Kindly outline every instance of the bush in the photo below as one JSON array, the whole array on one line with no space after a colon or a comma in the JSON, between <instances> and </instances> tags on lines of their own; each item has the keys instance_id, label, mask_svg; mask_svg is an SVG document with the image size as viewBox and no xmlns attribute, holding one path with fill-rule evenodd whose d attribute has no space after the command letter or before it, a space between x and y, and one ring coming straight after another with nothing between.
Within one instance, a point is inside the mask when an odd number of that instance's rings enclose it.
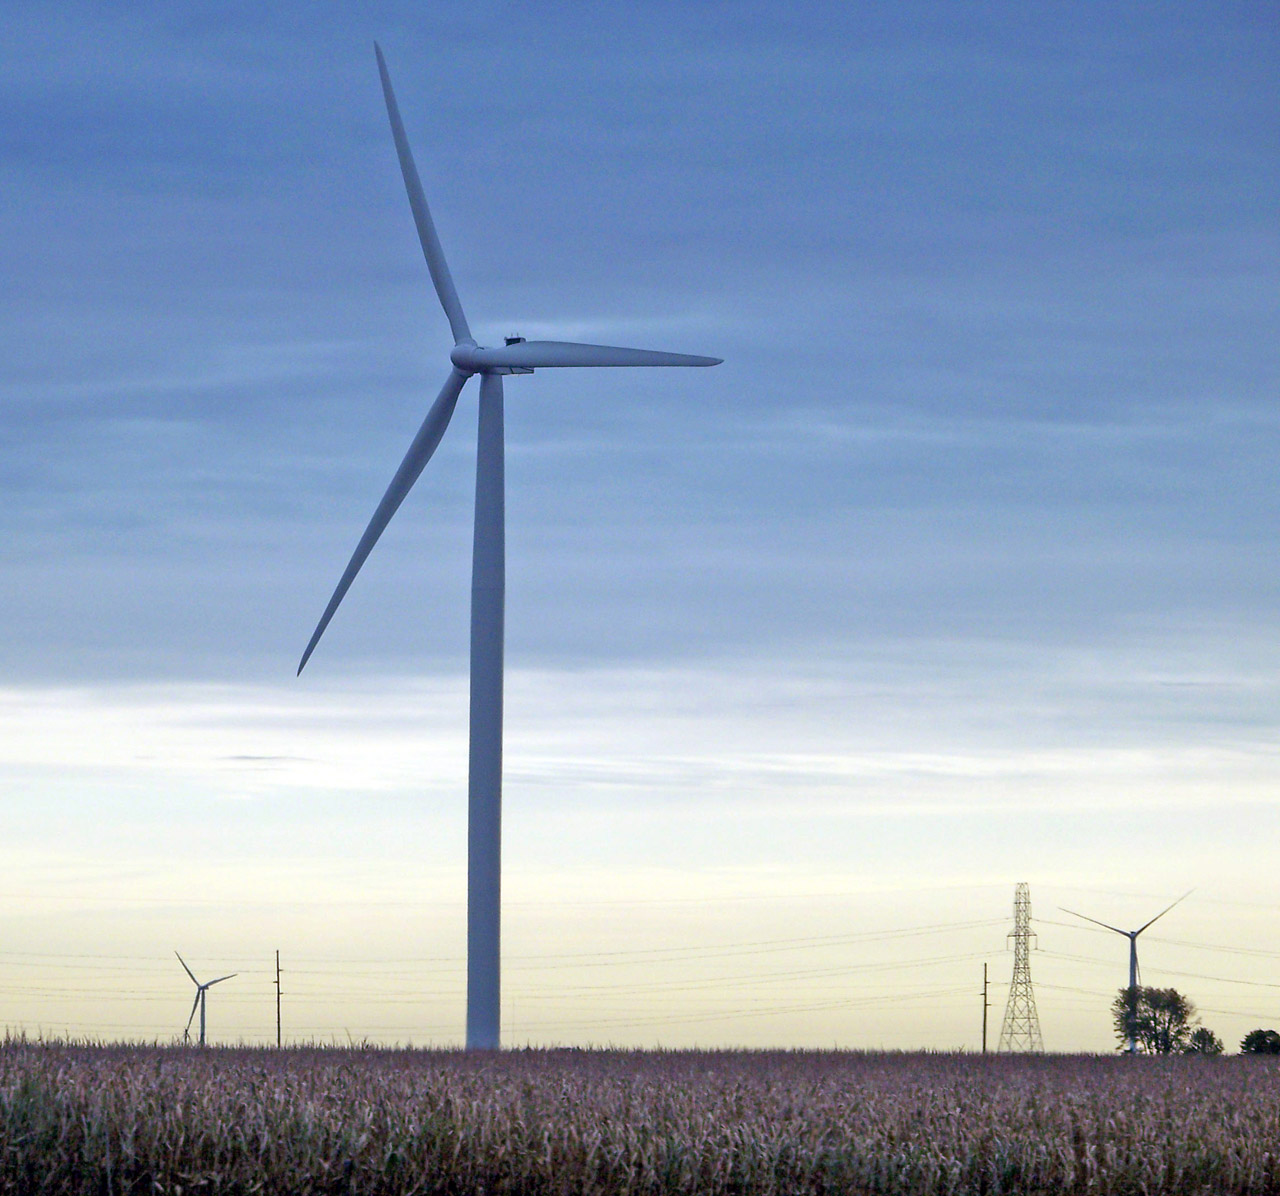
<instances>
[{"instance_id":1,"label":"bush","mask_svg":"<svg viewBox=\"0 0 1280 1196\"><path fill-rule=\"evenodd\" d=\"M1225 1049L1221 1040L1214 1032L1202 1026L1196 1028L1191 1034L1184 1050L1184 1054L1214 1056L1221 1055Z\"/></svg>"},{"instance_id":2,"label":"bush","mask_svg":"<svg viewBox=\"0 0 1280 1196\"><path fill-rule=\"evenodd\" d=\"M1252 1031L1244 1037L1240 1045L1241 1052L1247 1054L1259 1054L1280 1055L1280 1033L1273 1029L1263 1029L1259 1028Z\"/></svg>"}]
</instances>

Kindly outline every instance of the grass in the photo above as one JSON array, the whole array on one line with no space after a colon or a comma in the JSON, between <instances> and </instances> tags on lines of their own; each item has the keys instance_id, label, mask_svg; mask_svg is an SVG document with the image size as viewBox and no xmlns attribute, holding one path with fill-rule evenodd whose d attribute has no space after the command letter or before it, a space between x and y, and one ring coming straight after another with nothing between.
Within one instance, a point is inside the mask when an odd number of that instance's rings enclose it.
<instances>
[{"instance_id":1,"label":"grass","mask_svg":"<svg viewBox=\"0 0 1280 1196\"><path fill-rule=\"evenodd\" d=\"M729 1194L898 1193L1280 1194L1280 1059L1150 1059L803 1052L518 1051L499 1054L328 1048L264 1049L75 1045L10 1039L0 1046L0 1193L268 1193L272 1194L669 1193Z\"/></svg>"}]
</instances>

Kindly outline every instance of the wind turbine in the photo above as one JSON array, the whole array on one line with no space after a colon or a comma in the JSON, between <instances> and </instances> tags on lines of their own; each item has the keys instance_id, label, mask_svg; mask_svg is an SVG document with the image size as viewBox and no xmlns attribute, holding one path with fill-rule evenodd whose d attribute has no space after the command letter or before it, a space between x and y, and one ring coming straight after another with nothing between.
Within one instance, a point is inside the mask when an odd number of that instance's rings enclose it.
<instances>
[{"instance_id":1,"label":"wind turbine","mask_svg":"<svg viewBox=\"0 0 1280 1196\"><path fill-rule=\"evenodd\" d=\"M1139 936L1155 922L1161 918L1195 890L1190 890L1136 930L1127 931L1063 907L1059 907L1062 911L1127 937L1130 943L1129 962L1129 983L1128 988L1132 990L1138 988L1139 970L1136 943ZM1136 1053L1136 1038L1131 1027L1128 1041L1127 1052L1131 1054Z\"/></svg>"},{"instance_id":2,"label":"wind turbine","mask_svg":"<svg viewBox=\"0 0 1280 1196\"><path fill-rule=\"evenodd\" d=\"M471 603L468 821L467 1048L496 1050L500 1044L500 851L505 570L503 375L528 374L539 368L602 366L713 366L722 359L637 349L507 337L503 347L483 347L472 337L419 180L381 49L374 43L382 89L409 202L431 279L452 331L451 370L361 538L300 660L301 672L363 563L439 444L467 379L479 374L479 417Z\"/></svg>"},{"instance_id":3,"label":"wind turbine","mask_svg":"<svg viewBox=\"0 0 1280 1196\"><path fill-rule=\"evenodd\" d=\"M196 987L197 991L188 1022L184 1030L184 1042L189 1041L189 1033L192 1021L198 1007L200 1015L199 1046L204 1047L206 1043L206 995L209 988L216 984L239 974L231 974L203 983L199 982L181 956L175 950L175 954Z\"/></svg>"}]
</instances>

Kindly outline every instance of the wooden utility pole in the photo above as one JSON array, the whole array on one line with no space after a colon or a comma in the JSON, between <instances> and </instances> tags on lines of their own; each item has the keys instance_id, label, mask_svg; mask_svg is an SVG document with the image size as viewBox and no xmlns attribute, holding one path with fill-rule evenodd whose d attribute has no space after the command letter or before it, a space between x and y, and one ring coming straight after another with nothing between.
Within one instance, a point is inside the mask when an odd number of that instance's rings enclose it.
<instances>
[{"instance_id":1,"label":"wooden utility pole","mask_svg":"<svg viewBox=\"0 0 1280 1196\"><path fill-rule=\"evenodd\" d=\"M982 1054L987 1055L988 1013L989 1006L988 993L988 965L984 962L983 973L983 989L982 993L983 1001L982 1036Z\"/></svg>"},{"instance_id":2,"label":"wooden utility pole","mask_svg":"<svg viewBox=\"0 0 1280 1196\"><path fill-rule=\"evenodd\" d=\"M276 997L277 1032L277 1049L281 1048L282 1044L281 999L280 968L280 954L278 948L275 953L276 965L275 986L277 990ZM984 1026L984 1051L985 1049L985 1024Z\"/></svg>"}]
</instances>

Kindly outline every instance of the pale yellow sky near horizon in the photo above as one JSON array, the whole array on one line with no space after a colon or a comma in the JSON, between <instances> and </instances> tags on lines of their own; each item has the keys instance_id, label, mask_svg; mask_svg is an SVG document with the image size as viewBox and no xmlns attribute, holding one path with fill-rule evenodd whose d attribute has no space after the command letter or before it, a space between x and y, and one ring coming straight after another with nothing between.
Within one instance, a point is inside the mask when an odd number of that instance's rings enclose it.
<instances>
[{"instance_id":1,"label":"pale yellow sky near horizon","mask_svg":"<svg viewBox=\"0 0 1280 1196\"><path fill-rule=\"evenodd\" d=\"M1255 1025L1280 1023L1280 887L1271 863L1278 756L1263 732L1179 743L1095 722L1077 732L1045 696L1082 688L1079 659L1056 678L1009 669L980 683L941 664L927 685L875 660L829 664L786 679L752 666L511 673L504 834L504 1039L507 1044L816 1046L977 1049L983 962L991 968L990 1042L997 1041L1010 972L1013 884L1029 881L1039 939L1032 969L1048 1049L1113 1050L1107 1007L1127 968L1127 941L1060 913L1061 904L1122 927L1138 926L1191 886L1197 891L1139 941L1145 980L1186 990L1230 1048ZM10 833L0 848L0 1024L15 1032L168 1040L181 1032L194 994L172 953L179 949L200 978L239 972L209 993L211 1041L275 1041L273 951L282 950L286 1038L458 1045L463 1025L465 677L295 686L162 685L11 689L0 695L0 761ZM1242 674L1231 681L1265 703L1272 689ZM1031 713L1017 726L1003 712L1020 707Z\"/></svg>"}]
</instances>

